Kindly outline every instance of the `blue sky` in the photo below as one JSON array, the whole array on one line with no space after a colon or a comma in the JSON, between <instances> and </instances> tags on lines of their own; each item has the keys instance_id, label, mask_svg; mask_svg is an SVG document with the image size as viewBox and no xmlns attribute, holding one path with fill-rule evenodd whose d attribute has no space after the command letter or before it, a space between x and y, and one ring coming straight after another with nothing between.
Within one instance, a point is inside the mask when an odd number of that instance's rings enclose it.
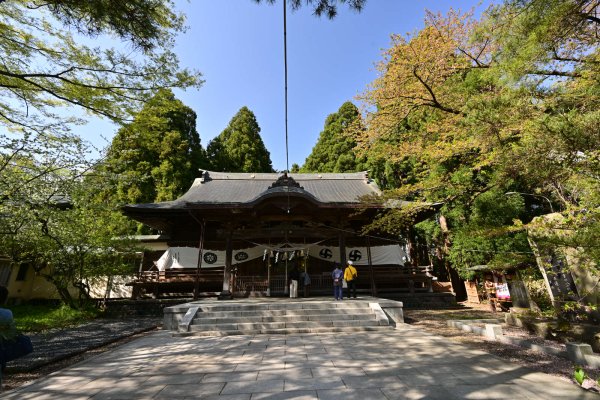
<instances>
[{"instance_id":1,"label":"blue sky","mask_svg":"<svg viewBox=\"0 0 600 400\"><path fill-rule=\"evenodd\" d=\"M177 7L187 15L188 31L178 38L176 49L181 65L199 70L207 82L198 90L176 91L176 96L197 113L197 128L204 147L227 126L230 120L241 107L246 106L255 113L264 143L270 152L274 168L280 171L286 169L285 146L283 32L282 4L280 0L275 5L257 4L251 0L176 0ZM288 51L288 107L289 167L294 163L302 165L317 141L327 115L336 111L347 100L357 103L355 96L363 91L377 76L374 64L382 58L382 51L389 47L391 33L405 34L422 28L425 9L446 12L450 6L465 11L479 4L476 0L368 0L361 14L349 10L345 5L340 5L338 16L333 20L313 16L311 7L305 7L293 13L288 7L287 29ZM117 129L106 123L94 122L83 129L89 132L100 129L109 140ZM95 139L97 145L103 147L107 144L99 142Z\"/></svg>"}]
</instances>

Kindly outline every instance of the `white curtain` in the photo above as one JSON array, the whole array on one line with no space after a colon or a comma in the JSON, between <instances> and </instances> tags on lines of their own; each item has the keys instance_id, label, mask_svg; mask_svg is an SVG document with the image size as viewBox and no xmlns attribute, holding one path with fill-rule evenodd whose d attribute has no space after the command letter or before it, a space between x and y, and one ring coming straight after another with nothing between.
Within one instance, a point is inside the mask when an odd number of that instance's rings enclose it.
<instances>
[{"instance_id":1,"label":"white curtain","mask_svg":"<svg viewBox=\"0 0 600 400\"><path fill-rule=\"evenodd\" d=\"M157 262L158 270L172 269L193 268L197 268L198 260L198 248L188 247L170 247L160 258ZM225 263L226 252L217 250L203 249L203 259L201 268L208 268L223 267ZM233 265L261 257L263 256L264 249L261 247L250 248L234 250L232 256L232 263Z\"/></svg>"},{"instance_id":2,"label":"white curtain","mask_svg":"<svg viewBox=\"0 0 600 400\"><path fill-rule=\"evenodd\" d=\"M383 265L387 264L400 265L404 264L408 259L406 252L404 247L399 245L388 245L384 246L371 246L371 259L373 265ZM316 258L332 262L341 262L339 247L334 247L314 245L309 247L309 255ZM346 259L353 261L354 265L368 265L367 247L346 247Z\"/></svg>"},{"instance_id":3,"label":"white curtain","mask_svg":"<svg viewBox=\"0 0 600 400\"><path fill-rule=\"evenodd\" d=\"M293 247L269 246L257 246L249 248L233 250L232 257L232 264L235 265L258 258L264 257L266 251L273 254L279 252L281 261L291 255L290 249L300 250L312 257L331 262L341 262L339 247L312 245L303 246L299 244ZM198 248L188 247L170 247L160 258L157 262L158 270L193 268L197 268L198 260ZM402 265L408 260L405 249L399 245L389 245L385 246L371 246L371 253L372 265L383 265L387 264ZM225 263L226 251L205 249L203 253L203 259L201 268L208 268L223 267ZM346 259L353 261L354 265L368 265L367 247L347 247Z\"/></svg>"}]
</instances>

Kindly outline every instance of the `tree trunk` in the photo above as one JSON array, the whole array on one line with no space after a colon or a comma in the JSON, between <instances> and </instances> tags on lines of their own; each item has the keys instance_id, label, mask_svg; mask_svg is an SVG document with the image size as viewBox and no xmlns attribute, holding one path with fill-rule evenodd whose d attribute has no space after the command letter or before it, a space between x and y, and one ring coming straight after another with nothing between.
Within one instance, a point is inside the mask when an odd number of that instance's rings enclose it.
<instances>
[{"instance_id":1,"label":"tree trunk","mask_svg":"<svg viewBox=\"0 0 600 400\"><path fill-rule=\"evenodd\" d=\"M73 283L73 286L78 289L78 302L81 308L85 303L91 299L91 297L89 293L90 289L89 285L82 281L78 281Z\"/></svg>"},{"instance_id":2,"label":"tree trunk","mask_svg":"<svg viewBox=\"0 0 600 400\"><path fill-rule=\"evenodd\" d=\"M456 301L464 301L468 298L464 280L462 280L455 269L451 266L446 257L449 251L451 245L449 237L449 230L445 216L440 215L439 220L440 227L444 237L443 252L444 264L450 278L451 284L456 297Z\"/></svg>"},{"instance_id":3,"label":"tree trunk","mask_svg":"<svg viewBox=\"0 0 600 400\"><path fill-rule=\"evenodd\" d=\"M45 280L54 286L61 301L69 307L73 309L78 309L77 303L69 291L67 286L61 282L53 278L52 275L46 274L40 274Z\"/></svg>"}]
</instances>

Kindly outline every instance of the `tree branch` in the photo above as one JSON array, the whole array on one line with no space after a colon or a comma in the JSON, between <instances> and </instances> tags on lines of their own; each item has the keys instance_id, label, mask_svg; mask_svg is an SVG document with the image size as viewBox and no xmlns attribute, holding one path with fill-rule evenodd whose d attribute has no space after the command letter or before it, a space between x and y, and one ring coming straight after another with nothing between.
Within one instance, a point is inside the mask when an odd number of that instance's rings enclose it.
<instances>
[{"instance_id":1,"label":"tree branch","mask_svg":"<svg viewBox=\"0 0 600 400\"><path fill-rule=\"evenodd\" d=\"M599 24L600 24L600 18L587 14L585 15L585 19L591 22L593 22Z\"/></svg>"},{"instance_id":2,"label":"tree branch","mask_svg":"<svg viewBox=\"0 0 600 400\"><path fill-rule=\"evenodd\" d=\"M413 68L413 74L426 89L430 94L431 96L431 106L432 106L441 110L447 112L454 114L461 114L461 112L457 110L443 106L437 99L435 95L435 94L431 88L418 74L416 68Z\"/></svg>"},{"instance_id":3,"label":"tree branch","mask_svg":"<svg viewBox=\"0 0 600 400\"><path fill-rule=\"evenodd\" d=\"M530 71L527 73L534 75L555 76L560 76L564 77L577 78L581 77L581 74L576 72L571 72L555 70L533 70L535 71Z\"/></svg>"}]
</instances>

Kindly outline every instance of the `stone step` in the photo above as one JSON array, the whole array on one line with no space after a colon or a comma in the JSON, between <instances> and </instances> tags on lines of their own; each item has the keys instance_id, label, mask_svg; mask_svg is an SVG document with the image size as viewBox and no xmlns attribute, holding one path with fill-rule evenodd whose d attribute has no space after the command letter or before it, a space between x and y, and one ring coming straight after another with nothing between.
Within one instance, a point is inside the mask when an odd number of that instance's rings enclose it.
<instances>
[{"instance_id":1,"label":"stone step","mask_svg":"<svg viewBox=\"0 0 600 400\"><path fill-rule=\"evenodd\" d=\"M304 302L296 302L292 301L283 303L267 302L244 304L199 304L195 307L191 305L178 322L177 328L172 330L177 331L176 335L226 335L230 334L295 333L356 331L386 328L391 329L395 324L391 323L379 304L368 300Z\"/></svg>"},{"instance_id":2,"label":"stone step","mask_svg":"<svg viewBox=\"0 0 600 400\"><path fill-rule=\"evenodd\" d=\"M357 307L353 308L308 308L293 310L242 310L230 311L198 310L197 315L209 315L221 318L244 317L261 317L284 316L292 316L315 315L319 314L324 315L330 314L334 312L341 315L343 314L350 315L358 313L367 313L371 312L371 308L367 307Z\"/></svg>"},{"instance_id":3,"label":"stone step","mask_svg":"<svg viewBox=\"0 0 600 400\"><path fill-rule=\"evenodd\" d=\"M298 334L321 333L352 332L361 332L370 331L389 330L394 328L388 325L374 325L372 326L322 327L314 328L305 327L299 328L289 328L269 329L267 328L259 330L215 330L180 332L173 332L173 336L218 336L241 335L272 334Z\"/></svg>"},{"instance_id":4,"label":"stone step","mask_svg":"<svg viewBox=\"0 0 600 400\"><path fill-rule=\"evenodd\" d=\"M216 317L209 315L196 316L190 325L214 324L243 323L274 322L290 322L313 321L349 320L364 320L375 319L375 315L372 313L368 313L345 314L338 314L334 313L313 315L309 314L305 315L292 315L270 316L264 316Z\"/></svg>"},{"instance_id":5,"label":"stone step","mask_svg":"<svg viewBox=\"0 0 600 400\"><path fill-rule=\"evenodd\" d=\"M256 311L206 311L202 312L199 310L196 315L196 318L241 318L262 317L302 317L321 315L329 315L333 314L338 315L354 315L371 314L372 310L369 308L339 309L314 309L292 310L278 310Z\"/></svg>"},{"instance_id":6,"label":"stone step","mask_svg":"<svg viewBox=\"0 0 600 400\"><path fill-rule=\"evenodd\" d=\"M302 312L306 310L321 310L326 312L332 309L341 310L370 309L370 303L353 300L347 300L332 304L324 303L299 303L277 304L248 304L226 305L204 305L199 308L198 312L270 312L274 313L281 312Z\"/></svg>"},{"instance_id":7,"label":"stone step","mask_svg":"<svg viewBox=\"0 0 600 400\"><path fill-rule=\"evenodd\" d=\"M229 332L233 331L252 332L261 332L267 330L303 329L330 328L364 327L383 326L376 319L370 320L323 321L280 322L243 323L220 324L210 325L212 324L194 325L189 326L189 332L218 331L224 331Z\"/></svg>"}]
</instances>

